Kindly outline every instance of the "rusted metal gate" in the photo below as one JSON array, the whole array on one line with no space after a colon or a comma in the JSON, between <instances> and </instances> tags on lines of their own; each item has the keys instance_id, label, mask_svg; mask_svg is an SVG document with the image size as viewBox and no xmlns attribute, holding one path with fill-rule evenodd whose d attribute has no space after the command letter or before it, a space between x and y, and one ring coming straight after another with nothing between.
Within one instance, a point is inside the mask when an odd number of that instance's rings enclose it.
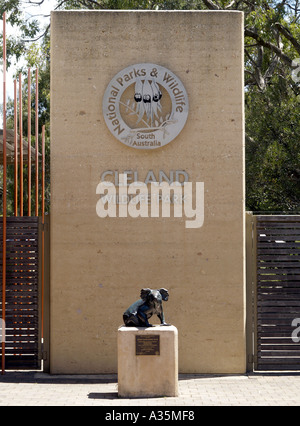
<instances>
[{"instance_id":1,"label":"rusted metal gate","mask_svg":"<svg viewBox=\"0 0 300 426\"><path fill-rule=\"evenodd\" d=\"M257 371L268 370L300 370L300 236L300 216L254 216L247 214L247 271L248 323L248 369L252 368Z\"/></svg>"},{"instance_id":2,"label":"rusted metal gate","mask_svg":"<svg viewBox=\"0 0 300 426\"><path fill-rule=\"evenodd\" d=\"M6 279L5 330L5 363L6 369L40 369L44 350L42 346L42 316L43 298L41 283L41 252L43 224L40 217L7 217L6 259ZM2 270L2 244L0 244L0 265ZM2 217L0 223L0 234L2 237ZM0 300L0 319L2 316L2 304ZM1 301L3 287L0 281L0 287ZM1 334L4 339L4 329Z\"/></svg>"}]
</instances>

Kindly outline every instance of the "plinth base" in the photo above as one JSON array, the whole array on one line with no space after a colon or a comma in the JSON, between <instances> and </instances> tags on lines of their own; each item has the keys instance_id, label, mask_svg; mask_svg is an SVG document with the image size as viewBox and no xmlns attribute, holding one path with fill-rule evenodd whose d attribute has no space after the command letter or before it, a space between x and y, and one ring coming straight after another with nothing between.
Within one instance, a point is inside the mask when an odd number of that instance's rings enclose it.
<instances>
[{"instance_id":1,"label":"plinth base","mask_svg":"<svg viewBox=\"0 0 300 426\"><path fill-rule=\"evenodd\" d=\"M178 331L176 327L172 326L155 326L147 328L131 327L122 326L118 330L118 395L121 397L144 397L167 396L173 397L178 396Z\"/></svg>"}]
</instances>

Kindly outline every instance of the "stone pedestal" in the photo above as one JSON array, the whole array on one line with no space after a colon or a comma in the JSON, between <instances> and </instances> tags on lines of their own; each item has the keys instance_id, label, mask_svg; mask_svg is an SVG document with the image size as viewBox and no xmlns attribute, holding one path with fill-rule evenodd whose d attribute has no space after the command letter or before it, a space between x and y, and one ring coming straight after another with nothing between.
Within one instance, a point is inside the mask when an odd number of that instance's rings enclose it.
<instances>
[{"instance_id":1,"label":"stone pedestal","mask_svg":"<svg viewBox=\"0 0 300 426\"><path fill-rule=\"evenodd\" d=\"M125 327L123 326L118 329L118 395L121 397L133 397L178 396L178 331L176 327L172 326L155 326L147 328Z\"/></svg>"}]
</instances>

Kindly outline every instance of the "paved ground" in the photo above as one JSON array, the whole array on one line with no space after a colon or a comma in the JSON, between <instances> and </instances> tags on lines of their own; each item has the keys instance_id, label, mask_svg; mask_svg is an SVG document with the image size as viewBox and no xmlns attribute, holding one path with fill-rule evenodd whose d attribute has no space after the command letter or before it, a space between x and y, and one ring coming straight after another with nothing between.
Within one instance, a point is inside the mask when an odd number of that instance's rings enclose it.
<instances>
[{"instance_id":1,"label":"paved ground","mask_svg":"<svg viewBox=\"0 0 300 426\"><path fill-rule=\"evenodd\" d=\"M48 406L102 406L109 407L110 411L113 407L148 406L155 407L185 406L254 405L279 405L283 406L292 405L300 405L300 375L291 373L279 374L258 374L231 376L193 375L179 375L179 396L175 398L165 397L157 398L123 399L118 398L117 389L117 375L79 376L53 376L38 372L6 372L5 376L0 374L0 406Z\"/></svg>"}]
</instances>

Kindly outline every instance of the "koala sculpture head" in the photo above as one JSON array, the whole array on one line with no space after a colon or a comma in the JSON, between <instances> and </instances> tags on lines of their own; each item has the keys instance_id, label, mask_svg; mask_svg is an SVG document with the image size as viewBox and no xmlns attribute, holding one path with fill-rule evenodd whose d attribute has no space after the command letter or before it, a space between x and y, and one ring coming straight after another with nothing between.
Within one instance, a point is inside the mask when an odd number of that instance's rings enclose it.
<instances>
[{"instance_id":1,"label":"koala sculpture head","mask_svg":"<svg viewBox=\"0 0 300 426\"><path fill-rule=\"evenodd\" d=\"M167 301L169 296L168 290L164 289L164 288L157 290L151 290L150 288L146 288L141 290L141 294L140 295L141 299L146 300L153 300L151 301L158 300L162 300Z\"/></svg>"}]
</instances>

